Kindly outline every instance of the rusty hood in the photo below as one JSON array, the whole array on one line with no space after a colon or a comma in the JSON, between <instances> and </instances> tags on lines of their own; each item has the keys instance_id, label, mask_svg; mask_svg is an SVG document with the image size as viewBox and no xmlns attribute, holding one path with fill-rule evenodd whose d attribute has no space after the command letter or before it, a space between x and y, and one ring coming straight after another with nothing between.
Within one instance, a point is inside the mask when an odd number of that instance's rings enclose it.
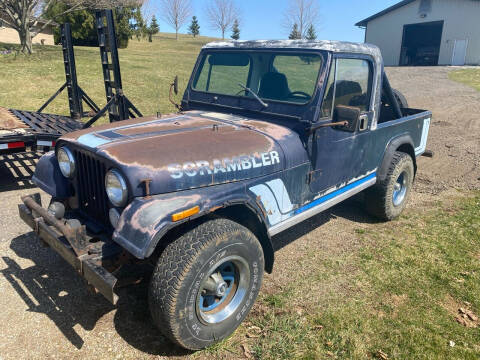
<instances>
[{"instance_id":1,"label":"rusty hood","mask_svg":"<svg viewBox=\"0 0 480 360\"><path fill-rule=\"evenodd\" d=\"M124 174L129 184L133 196L145 196L145 180L149 181L150 194L159 194L249 179L266 175L285 169L287 163L281 142L288 138L297 137L290 129L274 124L226 114L192 111L186 113L169 115L159 118L153 117L124 121L120 123L104 125L68 134L60 139L59 146L63 142L70 142L74 146L90 151L97 157L106 161L108 168L116 168Z\"/></svg>"}]
</instances>

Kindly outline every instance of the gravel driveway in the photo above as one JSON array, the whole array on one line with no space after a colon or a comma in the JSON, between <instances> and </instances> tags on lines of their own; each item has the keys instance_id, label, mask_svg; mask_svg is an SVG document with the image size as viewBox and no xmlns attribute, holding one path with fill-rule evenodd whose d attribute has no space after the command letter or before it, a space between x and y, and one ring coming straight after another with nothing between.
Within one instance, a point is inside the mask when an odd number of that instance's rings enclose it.
<instances>
[{"instance_id":1,"label":"gravel driveway","mask_svg":"<svg viewBox=\"0 0 480 360\"><path fill-rule=\"evenodd\" d=\"M170 344L160 336L150 320L146 300L146 287L142 285L121 290L121 301L116 309L100 296L89 293L72 268L50 249L41 247L27 227L18 217L17 206L21 195L35 191L29 179L36 158L19 155L0 163L0 309L0 359L67 358L142 358L183 357L186 353ZM434 115L428 146L435 154L434 159L420 158L419 171L412 200L409 206L427 206L453 188L480 190L480 93L468 87L448 80L447 74L452 68L437 67L433 68L387 68L391 83L405 94L411 107L430 109ZM348 251L354 229L359 224L367 228L375 226L357 205L349 203L315 217L276 238L275 243L278 250L274 274L265 276L264 291L274 291L289 281L293 273L299 270L296 262L302 255L311 251L335 252Z\"/></svg>"}]
</instances>

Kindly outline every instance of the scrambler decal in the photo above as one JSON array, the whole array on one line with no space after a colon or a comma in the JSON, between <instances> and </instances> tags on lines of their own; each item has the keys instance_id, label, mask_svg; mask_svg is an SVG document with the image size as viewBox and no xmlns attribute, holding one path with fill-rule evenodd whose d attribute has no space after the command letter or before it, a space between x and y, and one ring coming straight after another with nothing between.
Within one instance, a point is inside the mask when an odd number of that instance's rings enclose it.
<instances>
[{"instance_id":1,"label":"scrambler decal","mask_svg":"<svg viewBox=\"0 0 480 360\"><path fill-rule=\"evenodd\" d=\"M203 161L187 162L183 164L172 164L168 166L168 170L173 179L181 179L184 175L189 177L211 175L211 174L237 172L250 170L252 169L275 165L280 163L279 153L276 151L272 151L267 153L261 153L259 157L253 156L241 156L230 159L227 158L222 160L215 159L211 162Z\"/></svg>"}]
</instances>

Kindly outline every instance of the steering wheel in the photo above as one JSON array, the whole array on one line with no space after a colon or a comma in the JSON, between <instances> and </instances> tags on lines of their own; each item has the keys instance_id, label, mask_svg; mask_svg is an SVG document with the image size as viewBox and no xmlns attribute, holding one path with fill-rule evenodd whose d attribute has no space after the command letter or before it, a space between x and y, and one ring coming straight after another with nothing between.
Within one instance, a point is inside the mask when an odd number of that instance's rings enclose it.
<instances>
[{"instance_id":1,"label":"steering wheel","mask_svg":"<svg viewBox=\"0 0 480 360\"><path fill-rule=\"evenodd\" d=\"M311 96L305 92L301 91L294 91L289 94L289 96L294 97L299 97L304 98L308 100L311 99Z\"/></svg>"}]
</instances>

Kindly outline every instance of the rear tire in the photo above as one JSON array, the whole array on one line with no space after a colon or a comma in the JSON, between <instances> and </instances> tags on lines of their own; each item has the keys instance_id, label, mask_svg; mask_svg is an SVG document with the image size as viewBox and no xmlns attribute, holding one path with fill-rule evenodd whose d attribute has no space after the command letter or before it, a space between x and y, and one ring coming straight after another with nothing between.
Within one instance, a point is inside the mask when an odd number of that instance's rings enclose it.
<instances>
[{"instance_id":1,"label":"rear tire","mask_svg":"<svg viewBox=\"0 0 480 360\"><path fill-rule=\"evenodd\" d=\"M410 107L409 106L406 98L399 90L395 89L392 89L394 95L398 103L398 104L402 109Z\"/></svg>"},{"instance_id":2,"label":"rear tire","mask_svg":"<svg viewBox=\"0 0 480 360\"><path fill-rule=\"evenodd\" d=\"M367 211L376 217L382 220L387 221L395 219L401 214L405 207L409 197L413 183L414 177L414 167L412 158L408 154L396 151L388 170L386 178L365 191L365 199Z\"/></svg>"},{"instance_id":3,"label":"rear tire","mask_svg":"<svg viewBox=\"0 0 480 360\"><path fill-rule=\"evenodd\" d=\"M264 259L261 245L253 233L241 225L230 220L215 217L206 221L188 232L167 246L160 257L151 280L149 292L149 305L154 322L164 335L178 345L191 350L199 350L218 342L232 334L248 314L259 292L263 276Z\"/></svg>"}]
</instances>

